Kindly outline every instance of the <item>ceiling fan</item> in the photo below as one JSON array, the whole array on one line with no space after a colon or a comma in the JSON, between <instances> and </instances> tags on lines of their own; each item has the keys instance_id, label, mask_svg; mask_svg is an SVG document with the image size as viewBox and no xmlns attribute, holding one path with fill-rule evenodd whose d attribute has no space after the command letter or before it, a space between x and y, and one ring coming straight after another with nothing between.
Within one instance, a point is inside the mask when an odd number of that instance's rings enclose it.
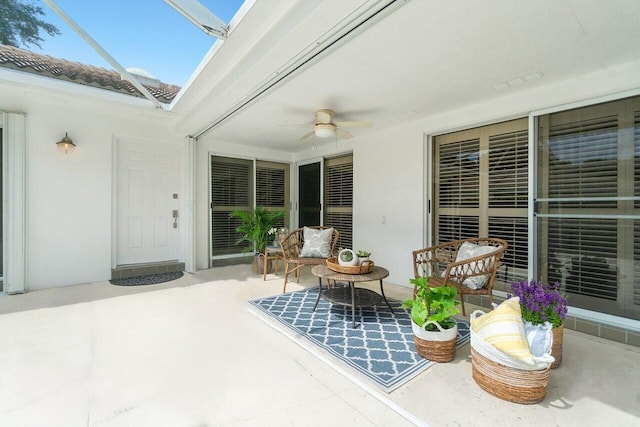
<instances>
[{"instance_id":1,"label":"ceiling fan","mask_svg":"<svg viewBox=\"0 0 640 427\"><path fill-rule=\"evenodd\" d=\"M334 122L333 119L335 115L334 111L330 109L320 109L315 112L316 121L312 126L313 130L301 137L301 141L313 135L320 138L325 138L332 137L337 135L341 138L346 139L352 138L352 135L342 128L355 127L371 127L373 123L365 121L352 121Z\"/></svg>"}]
</instances>

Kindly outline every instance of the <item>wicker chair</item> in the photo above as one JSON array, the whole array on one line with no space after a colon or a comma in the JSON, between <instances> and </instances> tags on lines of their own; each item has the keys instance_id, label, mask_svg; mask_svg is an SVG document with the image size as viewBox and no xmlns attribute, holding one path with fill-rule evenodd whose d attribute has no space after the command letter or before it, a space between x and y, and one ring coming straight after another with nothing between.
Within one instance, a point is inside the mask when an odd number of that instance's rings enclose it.
<instances>
[{"instance_id":1,"label":"wicker chair","mask_svg":"<svg viewBox=\"0 0 640 427\"><path fill-rule=\"evenodd\" d=\"M507 241L496 238L471 238L439 244L435 246L413 251L414 274L416 278L421 277L429 277L429 286L436 286L451 285L456 287L461 300L462 314L466 316L464 304L464 295L488 295L490 302L493 303L493 297L492 293L494 282L500 259L508 247ZM465 241L480 246L494 246L496 250L483 255L456 261L459 249ZM478 289L473 289L464 284L466 280L480 276L486 277L486 284Z\"/></svg>"},{"instance_id":2,"label":"wicker chair","mask_svg":"<svg viewBox=\"0 0 640 427\"><path fill-rule=\"evenodd\" d=\"M285 273L283 289L283 293L285 292L289 274L295 272L297 282L299 282L299 270L305 266L313 266L325 263L327 258L313 257L304 257L300 256L304 242L304 228L299 228L291 232L288 236L281 238L280 243L282 250L285 268ZM330 257L334 256L335 249L339 236L339 232L334 228L331 244ZM307 227L321 230L331 228L325 226Z\"/></svg>"}]
</instances>

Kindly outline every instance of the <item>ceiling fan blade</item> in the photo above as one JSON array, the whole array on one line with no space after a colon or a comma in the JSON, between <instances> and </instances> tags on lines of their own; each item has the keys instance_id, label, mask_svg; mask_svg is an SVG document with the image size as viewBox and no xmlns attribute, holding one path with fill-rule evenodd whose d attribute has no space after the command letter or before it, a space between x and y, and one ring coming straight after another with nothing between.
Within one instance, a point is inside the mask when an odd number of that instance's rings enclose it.
<instances>
[{"instance_id":1,"label":"ceiling fan blade","mask_svg":"<svg viewBox=\"0 0 640 427\"><path fill-rule=\"evenodd\" d=\"M309 132L301 137L300 140L303 140L308 138L313 135L314 132L312 131L310 132Z\"/></svg>"},{"instance_id":2,"label":"ceiling fan blade","mask_svg":"<svg viewBox=\"0 0 640 427\"><path fill-rule=\"evenodd\" d=\"M340 137L344 139L349 139L353 137L350 133L346 131L339 128L336 129L336 134Z\"/></svg>"},{"instance_id":3,"label":"ceiling fan blade","mask_svg":"<svg viewBox=\"0 0 640 427\"><path fill-rule=\"evenodd\" d=\"M285 127L297 127L306 126L311 127L315 124L311 123L306 123L304 124L278 124L278 126Z\"/></svg>"},{"instance_id":4,"label":"ceiling fan blade","mask_svg":"<svg viewBox=\"0 0 640 427\"><path fill-rule=\"evenodd\" d=\"M335 122L336 126L343 127L370 127L374 126L372 122L362 121L345 121L341 122Z\"/></svg>"}]
</instances>

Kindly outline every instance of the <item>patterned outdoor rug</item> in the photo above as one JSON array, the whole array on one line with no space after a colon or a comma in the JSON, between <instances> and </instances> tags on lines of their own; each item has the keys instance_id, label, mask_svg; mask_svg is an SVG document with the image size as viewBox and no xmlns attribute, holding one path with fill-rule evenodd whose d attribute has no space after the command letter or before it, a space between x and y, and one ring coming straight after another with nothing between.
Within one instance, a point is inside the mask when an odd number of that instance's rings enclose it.
<instances>
[{"instance_id":1,"label":"patterned outdoor rug","mask_svg":"<svg viewBox=\"0 0 640 427\"><path fill-rule=\"evenodd\" d=\"M277 325L284 325L295 334L285 333L289 337L299 342L300 336L350 367L388 393L392 391L425 370L434 363L419 356L415 350L409 312L399 308L400 302L392 299L388 299L395 312L392 314L384 303L374 307L356 309L356 329L352 328L350 307L332 304L321 298L315 313L313 307L317 298L317 288L296 291L256 300L248 302L269 318L278 321L269 323L280 330ZM458 319L458 348L469 341L469 326L467 322Z\"/></svg>"},{"instance_id":2,"label":"patterned outdoor rug","mask_svg":"<svg viewBox=\"0 0 640 427\"><path fill-rule=\"evenodd\" d=\"M167 282L170 281L175 280L183 276L183 272L179 271L180 272L160 273L134 277L122 279L113 279L109 281L112 285L123 286L132 286L149 285Z\"/></svg>"}]
</instances>

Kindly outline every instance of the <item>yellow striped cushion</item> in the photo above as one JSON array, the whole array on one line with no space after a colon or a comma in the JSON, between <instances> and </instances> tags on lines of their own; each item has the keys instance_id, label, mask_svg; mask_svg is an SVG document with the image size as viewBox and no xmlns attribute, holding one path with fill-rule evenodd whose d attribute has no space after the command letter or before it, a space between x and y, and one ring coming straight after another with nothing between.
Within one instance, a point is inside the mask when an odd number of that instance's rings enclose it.
<instances>
[{"instance_id":1,"label":"yellow striped cushion","mask_svg":"<svg viewBox=\"0 0 640 427\"><path fill-rule=\"evenodd\" d=\"M535 363L527 341L518 297L513 297L500 304L497 308L490 312L471 320L471 327L478 336L499 350L515 359L531 365Z\"/></svg>"}]
</instances>

